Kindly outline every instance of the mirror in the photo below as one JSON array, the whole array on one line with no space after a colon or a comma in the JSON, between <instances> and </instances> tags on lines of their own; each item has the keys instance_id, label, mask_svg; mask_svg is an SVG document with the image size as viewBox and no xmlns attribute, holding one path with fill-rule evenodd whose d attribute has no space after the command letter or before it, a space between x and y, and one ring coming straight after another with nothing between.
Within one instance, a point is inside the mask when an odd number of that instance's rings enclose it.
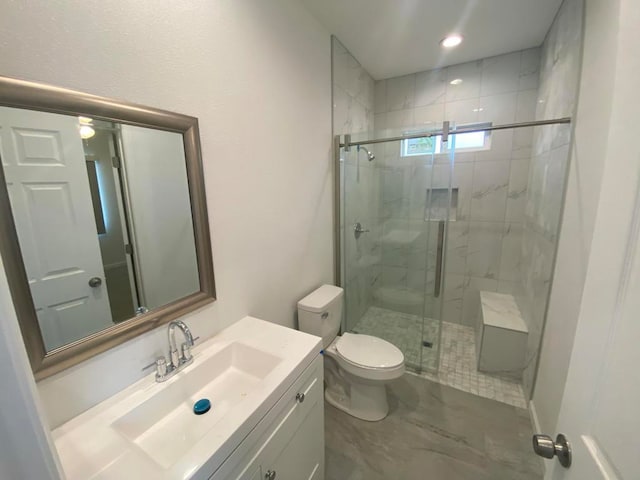
<instances>
[{"instance_id":1,"label":"mirror","mask_svg":"<svg viewBox=\"0 0 640 480\"><path fill-rule=\"evenodd\" d=\"M51 374L202 305L214 299L213 275L196 119L37 84L0 77L0 156L2 165L1 200L3 230L0 244L14 302L36 377Z\"/></svg>"}]
</instances>

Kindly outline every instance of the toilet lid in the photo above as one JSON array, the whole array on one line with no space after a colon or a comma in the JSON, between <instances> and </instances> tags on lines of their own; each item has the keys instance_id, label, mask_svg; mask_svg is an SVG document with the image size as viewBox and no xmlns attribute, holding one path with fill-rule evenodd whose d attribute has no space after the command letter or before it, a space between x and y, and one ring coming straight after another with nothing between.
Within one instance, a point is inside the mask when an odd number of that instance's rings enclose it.
<instances>
[{"instance_id":1,"label":"toilet lid","mask_svg":"<svg viewBox=\"0 0 640 480\"><path fill-rule=\"evenodd\" d=\"M362 366L373 368L391 368L399 366L404 362L404 355L396 346L384 340L373 336L358 334L344 333L337 343L336 348L340 355L347 360Z\"/></svg>"}]
</instances>

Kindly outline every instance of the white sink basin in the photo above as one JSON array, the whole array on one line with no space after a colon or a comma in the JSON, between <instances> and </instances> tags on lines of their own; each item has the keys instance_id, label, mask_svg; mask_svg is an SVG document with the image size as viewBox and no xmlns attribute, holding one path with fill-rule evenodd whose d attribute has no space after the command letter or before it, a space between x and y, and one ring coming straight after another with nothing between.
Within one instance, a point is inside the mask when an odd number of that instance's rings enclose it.
<instances>
[{"instance_id":1,"label":"white sink basin","mask_svg":"<svg viewBox=\"0 0 640 480\"><path fill-rule=\"evenodd\" d=\"M194 362L165 382L157 384L152 373L56 429L53 436L67 480L115 480L130 479L177 480L207 480L215 472L317 355L321 348L320 338L251 317L245 317L194 348ZM193 413L194 402L207 397L212 403L211 410L201 416Z\"/></svg>"},{"instance_id":2,"label":"white sink basin","mask_svg":"<svg viewBox=\"0 0 640 480\"><path fill-rule=\"evenodd\" d=\"M215 427L216 423L244 400L280 362L280 358L239 342L233 342L201 363L190 366L178 374L176 380L159 392L113 423L114 428L144 451L163 468L169 468L210 430ZM208 398L212 404L210 412L200 415L193 414L193 404L201 398Z\"/></svg>"}]
</instances>

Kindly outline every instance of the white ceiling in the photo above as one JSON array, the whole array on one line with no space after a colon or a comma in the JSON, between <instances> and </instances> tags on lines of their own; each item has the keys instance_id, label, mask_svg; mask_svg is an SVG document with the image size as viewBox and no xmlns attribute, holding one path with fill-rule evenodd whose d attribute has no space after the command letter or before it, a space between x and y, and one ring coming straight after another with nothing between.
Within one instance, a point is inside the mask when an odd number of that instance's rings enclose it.
<instances>
[{"instance_id":1,"label":"white ceiling","mask_svg":"<svg viewBox=\"0 0 640 480\"><path fill-rule=\"evenodd\" d=\"M540 45L544 39L562 0L301 0L318 20L343 43L375 79L383 79L478 59ZM450 50L444 50L438 42L452 32L461 33L466 39L460 46Z\"/></svg>"}]
</instances>

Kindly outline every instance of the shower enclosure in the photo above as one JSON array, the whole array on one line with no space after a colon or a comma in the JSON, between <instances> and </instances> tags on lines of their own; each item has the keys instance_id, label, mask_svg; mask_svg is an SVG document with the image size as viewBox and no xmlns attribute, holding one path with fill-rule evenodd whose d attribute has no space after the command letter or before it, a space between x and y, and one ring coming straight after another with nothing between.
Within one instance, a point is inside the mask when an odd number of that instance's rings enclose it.
<instances>
[{"instance_id":1,"label":"shower enclosure","mask_svg":"<svg viewBox=\"0 0 640 480\"><path fill-rule=\"evenodd\" d=\"M499 292L515 300L529 329L524 369L495 375L508 383L494 383L495 390L519 392L520 399L513 399L513 404L523 401L519 383L527 393L532 389L544 310L535 306L546 304L553 263L567 165L570 118L497 125L487 122L457 125L453 122L410 128L336 137L337 203L340 228L336 228L336 273L347 295L343 331L373 335L391 342L404 352L406 365L412 370L442 377L437 381L457 382L460 377L480 379L475 358L481 347L478 318L481 292ZM538 147L521 149L514 140L517 135ZM554 143L549 138L564 139Z\"/></svg>"},{"instance_id":2,"label":"shower enclosure","mask_svg":"<svg viewBox=\"0 0 640 480\"><path fill-rule=\"evenodd\" d=\"M456 218L457 191L452 188L455 136L448 134L449 122L424 129L412 139L406 135L388 140L346 135L346 145L340 148L341 193L340 214L341 218L342 284L347 292L344 330L373 335L391 342L403 351L407 366L417 371L434 371L438 368L442 310L443 306L445 249L449 222ZM385 136L395 133L386 131Z\"/></svg>"}]
</instances>

